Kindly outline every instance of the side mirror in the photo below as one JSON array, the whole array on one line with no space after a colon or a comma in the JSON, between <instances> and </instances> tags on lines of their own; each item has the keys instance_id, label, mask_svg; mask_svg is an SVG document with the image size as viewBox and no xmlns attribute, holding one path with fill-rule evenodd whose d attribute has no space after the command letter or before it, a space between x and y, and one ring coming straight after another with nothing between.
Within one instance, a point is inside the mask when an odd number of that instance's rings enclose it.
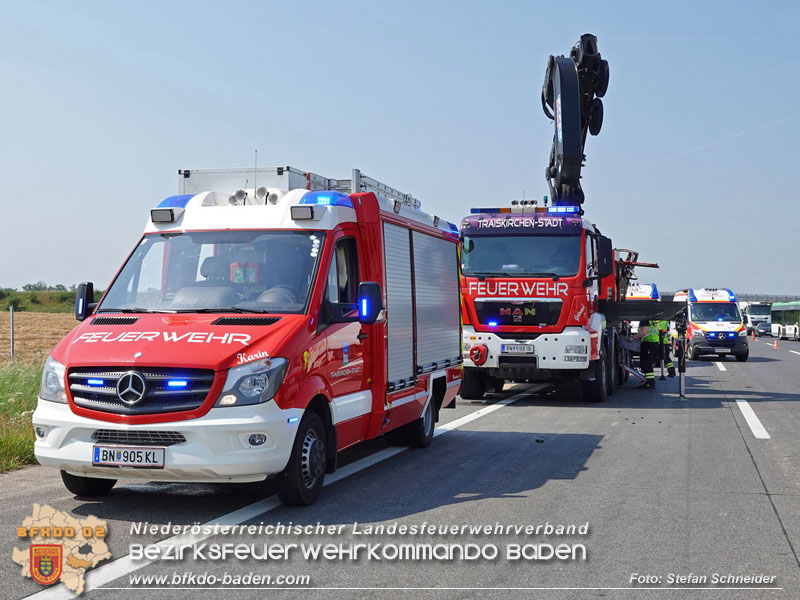
<instances>
[{"instance_id":1,"label":"side mirror","mask_svg":"<svg viewBox=\"0 0 800 600\"><path fill-rule=\"evenodd\" d=\"M614 253L611 240L606 237L601 236L597 238L597 274L600 279L614 273Z\"/></svg>"},{"instance_id":2,"label":"side mirror","mask_svg":"<svg viewBox=\"0 0 800 600\"><path fill-rule=\"evenodd\" d=\"M76 296L75 310L74 315L77 321L84 321L93 311L96 306L94 303L94 297L93 282L85 282L80 284L77 289Z\"/></svg>"},{"instance_id":3,"label":"side mirror","mask_svg":"<svg viewBox=\"0 0 800 600\"><path fill-rule=\"evenodd\" d=\"M384 309L382 299L382 292L380 284L376 282L363 282L359 284L358 293L358 319L361 324L371 324L376 322L382 310Z\"/></svg>"}]
</instances>

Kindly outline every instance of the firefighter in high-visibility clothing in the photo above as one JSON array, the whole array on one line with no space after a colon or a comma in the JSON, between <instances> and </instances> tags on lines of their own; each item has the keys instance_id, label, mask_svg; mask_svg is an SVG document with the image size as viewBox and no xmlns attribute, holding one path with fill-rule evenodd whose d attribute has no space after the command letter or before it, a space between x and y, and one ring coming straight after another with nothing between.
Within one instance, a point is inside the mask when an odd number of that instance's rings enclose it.
<instances>
[{"instance_id":1,"label":"firefighter in high-visibility clothing","mask_svg":"<svg viewBox=\"0 0 800 600\"><path fill-rule=\"evenodd\" d=\"M645 376L646 380L640 389L655 389L655 379L654 366L660 355L660 348L658 328L658 324L656 321L642 320L639 325L639 331L631 339L641 340L640 353L640 366Z\"/></svg>"},{"instance_id":2,"label":"firefighter in high-visibility clothing","mask_svg":"<svg viewBox=\"0 0 800 600\"><path fill-rule=\"evenodd\" d=\"M674 377L676 374L675 366L670 355L671 341L669 334L669 322L665 320L658 321L658 327L659 335L662 336L663 343L664 363L670 377Z\"/></svg>"}]
</instances>

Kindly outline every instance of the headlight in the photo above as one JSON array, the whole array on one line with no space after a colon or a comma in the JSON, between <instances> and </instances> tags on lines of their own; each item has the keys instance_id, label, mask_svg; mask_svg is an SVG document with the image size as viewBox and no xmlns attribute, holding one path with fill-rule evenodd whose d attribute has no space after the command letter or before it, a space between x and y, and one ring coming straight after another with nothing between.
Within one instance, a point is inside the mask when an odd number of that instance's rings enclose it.
<instances>
[{"instance_id":1,"label":"headlight","mask_svg":"<svg viewBox=\"0 0 800 600\"><path fill-rule=\"evenodd\" d=\"M588 347L585 345L567 345L565 348L565 353L570 354L586 354L588 351Z\"/></svg>"},{"instance_id":2,"label":"headlight","mask_svg":"<svg viewBox=\"0 0 800 600\"><path fill-rule=\"evenodd\" d=\"M743 329L743 330L739 332L739 336L747 336L747 332L746 329Z\"/></svg>"},{"instance_id":3,"label":"headlight","mask_svg":"<svg viewBox=\"0 0 800 600\"><path fill-rule=\"evenodd\" d=\"M48 357L44 366L39 394L40 399L54 402L67 403L67 401L64 384L65 374L65 366L52 358Z\"/></svg>"},{"instance_id":4,"label":"headlight","mask_svg":"<svg viewBox=\"0 0 800 600\"><path fill-rule=\"evenodd\" d=\"M279 358L259 360L232 368L228 372L225 384L215 405L219 407L251 405L266 402L273 398L284 378L288 363L287 359Z\"/></svg>"},{"instance_id":5,"label":"headlight","mask_svg":"<svg viewBox=\"0 0 800 600\"><path fill-rule=\"evenodd\" d=\"M693 333L694 336L704 337L704 332L700 330L694 330Z\"/></svg>"}]
</instances>

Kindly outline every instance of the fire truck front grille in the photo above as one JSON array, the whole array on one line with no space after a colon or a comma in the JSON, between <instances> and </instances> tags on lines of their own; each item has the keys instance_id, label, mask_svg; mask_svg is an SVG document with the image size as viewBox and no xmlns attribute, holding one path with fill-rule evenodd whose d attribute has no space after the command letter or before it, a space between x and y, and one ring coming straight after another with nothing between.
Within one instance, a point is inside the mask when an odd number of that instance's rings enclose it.
<instances>
[{"instance_id":1,"label":"fire truck front grille","mask_svg":"<svg viewBox=\"0 0 800 600\"><path fill-rule=\"evenodd\" d=\"M149 445L168 446L185 442L187 441L182 433L174 431L157 431L135 430L125 431L115 430L101 429L93 432L91 438L99 443L151 446Z\"/></svg>"},{"instance_id":2,"label":"fire truck front grille","mask_svg":"<svg viewBox=\"0 0 800 600\"><path fill-rule=\"evenodd\" d=\"M476 300L474 303L479 323L486 325L531 326L552 326L558 323L562 308L562 301L531 301L510 299L503 301L493 300Z\"/></svg>"},{"instance_id":3,"label":"fire truck front grille","mask_svg":"<svg viewBox=\"0 0 800 600\"><path fill-rule=\"evenodd\" d=\"M202 405L209 393L214 381L214 371L202 369L136 368L114 367L83 367L70 369L68 376L70 393L75 404L81 407L111 413L130 415L158 414L193 410Z\"/></svg>"}]
</instances>

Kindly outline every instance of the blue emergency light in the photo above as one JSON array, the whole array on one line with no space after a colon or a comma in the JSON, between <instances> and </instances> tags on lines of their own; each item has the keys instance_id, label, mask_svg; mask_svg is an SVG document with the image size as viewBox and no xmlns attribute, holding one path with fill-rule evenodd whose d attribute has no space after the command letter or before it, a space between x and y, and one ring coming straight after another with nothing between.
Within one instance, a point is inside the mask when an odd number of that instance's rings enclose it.
<instances>
[{"instance_id":1,"label":"blue emergency light","mask_svg":"<svg viewBox=\"0 0 800 600\"><path fill-rule=\"evenodd\" d=\"M175 195L165 198L158 206L158 208L185 208L190 199L194 196L192 195Z\"/></svg>"},{"instance_id":2,"label":"blue emergency light","mask_svg":"<svg viewBox=\"0 0 800 600\"><path fill-rule=\"evenodd\" d=\"M498 322L496 321L490 321L486 324L491 327L496 327L498 324Z\"/></svg>"},{"instance_id":3,"label":"blue emergency light","mask_svg":"<svg viewBox=\"0 0 800 600\"><path fill-rule=\"evenodd\" d=\"M343 206L353 208L352 200L348 195L341 192L333 191L314 191L305 193L299 204L306 205L335 206Z\"/></svg>"},{"instance_id":4,"label":"blue emergency light","mask_svg":"<svg viewBox=\"0 0 800 600\"><path fill-rule=\"evenodd\" d=\"M104 387L105 383L104 380L100 379L93 379L93 378L86 381L87 385L94 387Z\"/></svg>"},{"instance_id":5,"label":"blue emergency light","mask_svg":"<svg viewBox=\"0 0 800 600\"><path fill-rule=\"evenodd\" d=\"M170 380L167 382L167 386L171 388L184 388L188 386L188 381L186 380Z\"/></svg>"},{"instance_id":6,"label":"blue emergency light","mask_svg":"<svg viewBox=\"0 0 800 600\"><path fill-rule=\"evenodd\" d=\"M367 298L362 298L361 301L361 316L365 318L368 314L368 302Z\"/></svg>"},{"instance_id":7,"label":"blue emergency light","mask_svg":"<svg viewBox=\"0 0 800 600\"><path fill-rule=\"evenodd\" d=\"M552 206L548 207L548 213L567 213L571 214L578 213L579 207L575 205L565 205L563 206Z\"/></svg>"}]
</instances>

